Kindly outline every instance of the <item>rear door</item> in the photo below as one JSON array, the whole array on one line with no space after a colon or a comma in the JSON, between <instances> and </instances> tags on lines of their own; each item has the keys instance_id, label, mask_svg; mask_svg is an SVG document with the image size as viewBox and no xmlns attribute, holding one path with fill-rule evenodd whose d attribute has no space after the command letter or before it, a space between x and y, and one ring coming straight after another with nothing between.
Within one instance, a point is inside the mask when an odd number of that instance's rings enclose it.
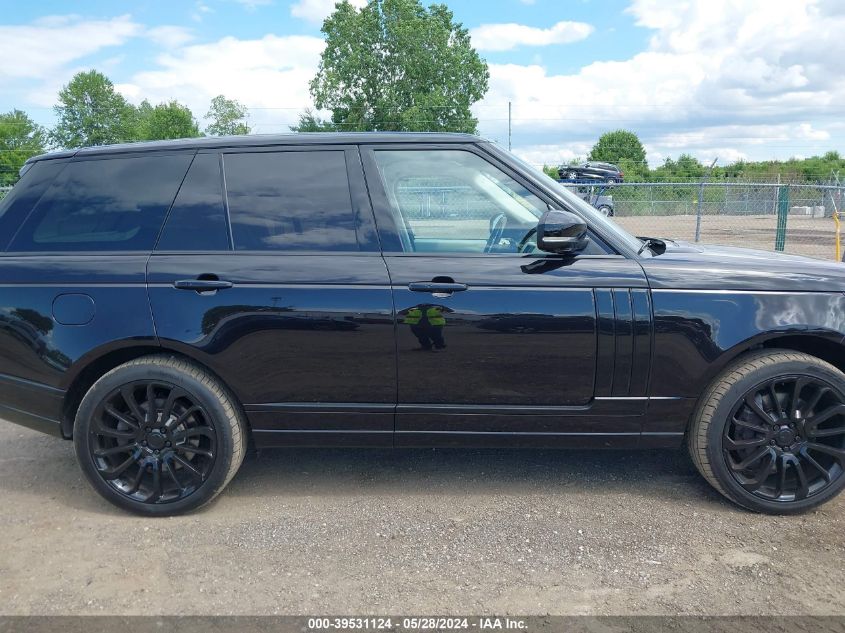
<instances>
[{"instance_id":1,"label":"rear door","mask_svg":"<svg viewBox=\"0 0 845 633\"><path fill-rule=\"evenodd\" d=\"M258 445L345 443L392 445L396 382L392 300L386 267L379 251L374 222L364 186L358 149L346 146L283 147L200 152L191 167L170 214L148 268L149 291L158 334L164 344L182 350L205 363L224 379L245 407Z\"/></svg>"},{"instance_id":2,"label":"rear door","mask_svg":"<svg viewBox=\"0 0 845 633\"><path fill-rule=\"evenodd\" d=\"M178 152L79 157L71 160L37 162L25 175L0 216L0 241L5 250L0 259L0 403L0 415L44 428L45 423L57 430L64 392L85 360L125 347L157 344L145 286L145 266L165 218L194 153Z\"/></svg>"},{"instance_id":3,"label":"rear door","mask_svg":"<svg viewBox=\"0 0 845 633\"><path fill-rule=\"evenodd\" d=\"M640 265L616 253L595 234L586 253L570 259L536 251L534 227L551 202L534 185L474 146L406 146L370 146L364 153L367 179L376 212L396 304L399 387L397 418L397 444L492 443L526 443L549 442L610 444L639 433L650 355L650 311L645 279Z\"/></svg>"}]
</instances>

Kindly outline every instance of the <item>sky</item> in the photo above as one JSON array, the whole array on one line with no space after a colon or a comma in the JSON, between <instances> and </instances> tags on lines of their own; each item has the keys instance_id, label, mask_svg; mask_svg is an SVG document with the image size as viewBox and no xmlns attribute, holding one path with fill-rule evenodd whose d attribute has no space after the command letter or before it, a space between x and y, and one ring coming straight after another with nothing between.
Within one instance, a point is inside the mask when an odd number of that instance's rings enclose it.
<instances>
[{"instance_id":1,"label":"sky","mask_svg":"<svg viewBox=\"0 0 845 633\"><path fill-rule=\"evenodd\" d=\"M473 44L490 67L490 90L474 108L481 135L508 146L508 102L512 104L512 151L534 164L556 164L585 156L601 133L622 127L640 135L652 167L684 152L722 165L740 159L761 160L811 156L833 149L845 154L845 86L842 62L845 57L845 0L446 0L456 19L469 29ZM202 124L211 99L219 93L238 100L250 108L250 124L256 133L285 132L311 102L307 83L315 74L323 42L319 26L334 6L333 0L91 0L3 1L0 38L0 111L21 108L42 125L52 125L57 92L78 71L96 68L111 78L119 91L135 104L145 98L154 103L175 99L189 106Z\"/></svg>"}]
</instances>

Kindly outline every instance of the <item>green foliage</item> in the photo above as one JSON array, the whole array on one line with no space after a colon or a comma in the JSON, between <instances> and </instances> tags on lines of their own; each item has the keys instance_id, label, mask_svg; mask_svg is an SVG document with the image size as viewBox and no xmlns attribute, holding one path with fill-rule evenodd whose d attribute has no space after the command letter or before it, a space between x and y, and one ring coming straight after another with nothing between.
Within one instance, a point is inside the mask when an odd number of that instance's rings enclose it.
<instances>
[{"instance_id":1,"label":"green foliage","mask_svg":"<svg viewBox=\"0 0 845 633\"><path fill-rule=\"evenodd\" d=\"M554 179L558 179L560 177L559 174L558 167L544 164L542 169L548 176Z\"/></svg>"},{"instance_id":2,"label":"green foliage","mask_svg":"<svg viewBox=\"0 0 845 633\"><path fill-rule=\"evenodd\" d=\"M681 154L676 161L668 157L661 166L652 171L650 179L654 181L677 182L682 182L688 180L699 180L705 175L707 168L700 161L688 154Z\"/></svg>"},{"instance_id":3,"label":"green foliage","mask_svg":"<svg viewBox=\"0 0 845 633\"><path fill-rule=\"evenodd\" d=\"M22 111L15 109L7 113L0 115L0 186L10 185L17 181L19 172L26 160L32 156L44 153L46 142L46 132Z\"/></svg>"},{"instance_id":4,"label":"green foliage","mask_svg":"<svg viewBox=\"0 0 845 633\"><path fill-rule=\"evenodd\" d=\"M330 121L326 121L317 116L312 109L306 108L304 112L299 115L299 120L298 124L294 126L290 126L290 130L294 132L331 132L337 130L337 126Z\"/></svg>"},{"instance_id":5,"label":"green foliage","mask_svg":"<svg viewBox=\"0 0 845 633\"><path fill-rule=\"evenodd\" d=\"M757 162L741 161L721 167L717 166L714 170L714 178L736 178L748 181L776 182L779 176L782 182L803 182L812 183L827 182L837 171L841 180L845 182L845 160L835 151L830 151L821 156L815 156L803 159L794 158L784 161L763 161Z\"/></svg>"},{"instance_id":6,"label":"green foliage","mask_svg":"<svg viewBox=\"0 0 845 633\"><path fill-rule=\"evenodd\" d=\"M190 109L174 100L153 107L145 99L136 111L136 125L134 138L138 140L159 140L198 137L202 135Z\"/></svg>"},{"instance_id":7,"label":"green foliage","mask_svg":"<svg viewBox=\"0 0 845 633\"><path fill-rule=\"evenodd\" d=\"M616 164L624 174L624 179L630 181L645 181L649 180L649 169L647 163L643 162L635 162L627 158L621 158Z\"/></svg>"},{"instance_id":8,"label":"green foliage","mask_svg":"<svg viewBox=\"0 0 845 633\"><path fill-rule=\"evenodd\" d=\"M58 121L50 136L53 143L60 147L70 149L88 146L115 143L132 139L135 125L135 110L124 97L115 91L113 83L102 73L93 70L78 73L61 89L58 96L59 103L54 108Z\"/></svg>"},{"instance_id":9,"label":"green foliage","mask_svg":"<svg viewBox=\"0 0 845 633\"><path fill-rule=\"evenodd\" d=\"M473 132L477 131L477 121L469 108L484 96L488 88L489 72L486 64L472 47L467 29L453 21L453 13L443 4L433 4L426 10L419 0L371 0L360 11L344 0L325 21L322 28L327 40L317 74L309 85L316 108L332 110L332 123L342 130L451 131Z\"/></svg>"},{"instance_id":10,"label":"green foliage","mask_svg":"<svg viewBox=\"0 0 845 633\"><path fill-rule=\"evenodd\" d=\"M249 115L247 108L236 100L228 99L222 94L213 98L208 112L204 118L212 120L205 130L207 134L215 136L234 135L242 135L249 134L251 130L246 121Z\"/></svg>"},{"instance_id":11,"label":"green foliage","mask_svg":"<svg viewBox=\"0 0 845 633\"><path fill-rule=\"evenodd\" d=\"M646 153L637 135L629 131L621 129L603 134L593 147L589 156L589 160L607 162L619 165L625 159L629 165L646 165Z\"/></svg>"}]
</instances>

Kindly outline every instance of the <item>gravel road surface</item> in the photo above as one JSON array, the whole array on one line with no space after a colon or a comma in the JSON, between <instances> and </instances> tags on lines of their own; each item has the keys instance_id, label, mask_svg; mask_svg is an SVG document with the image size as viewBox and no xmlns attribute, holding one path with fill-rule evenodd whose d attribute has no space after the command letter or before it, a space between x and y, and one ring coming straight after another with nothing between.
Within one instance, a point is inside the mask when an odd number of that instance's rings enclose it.
<instances>
[{"instance_id":1,"label":"gravel road surface","mask_svg":"<svg viewBox=\"0 0 845 633\"><path fill-rule=\"evenodd\" d=\"M0 613L5 614L573 614L845 614L845 496L812 513L796 517L764 517L736 508L709 489L682 452L609 452L430 450L276 450L249 457L230 487L208 508L179 518L143 519L116 510L89 489L77 467L71 444L0 421Z\"/></svg>"}]
</instances>

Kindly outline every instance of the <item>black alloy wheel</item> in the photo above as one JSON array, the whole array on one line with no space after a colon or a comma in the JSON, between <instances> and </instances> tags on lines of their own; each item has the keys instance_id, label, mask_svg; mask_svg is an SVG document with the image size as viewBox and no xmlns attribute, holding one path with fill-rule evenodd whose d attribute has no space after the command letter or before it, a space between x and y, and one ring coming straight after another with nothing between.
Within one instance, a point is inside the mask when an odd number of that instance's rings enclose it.
<instances>
[{"instance_id":1,"label":"black alloy wheel","mask_svg":"<svg viewBox=\"0 0 845 633\"><path fill-rule=\"evenodd\" d=\"M722 442L725 461L732 475L743 489L767 501L790 502L803 500L823 492L841 477L845 468L845 398L834 386L817 377L805 375L772 377L748 390L734 408L725 427Z\"/></svg>"},{"instance_id":2,"label":"black alloy wheel","mask_svg":"<svg viewBox=\"0 0 845 633\"><path fill-rule=\"evenodd\" d=\"M84 473L97 492L113 504L136 513L151 516L172 515L194 509L210 501L227 485L242 463L247 441L245 416L229 390L207 370L181 357L157 355L138 358L116 367L97 380L84 396L76 414L73 436L78 461Z\"/></svg>"},{"instance_id":3,"label":"black alloy wheel","mask_svg":"<svg viewBox=\"0 0 845 633\"><path fill-rule=\"evenodd\" d=\"M89 436L90 447L97 473L116 491L134 501L147 504L171 502L189 497L205 481L213 468L217 453L217 435L209 415L186 390L172 384L151 380L142 380L129 383L113 390L95 410L93 431Z\"/></svg>"},{"instance_id":4,"label":"black alloy wheel","mask_svg":"<svg viewBox=\"0 0 845 633\"><path fill-rule=\"evenodd\" d=\"M688 449L697 469L714 488L732 501L751 510L773 514L795 514L818 507L845 489L845 374L826 361L802 352L780 349L762 349L746 353L727 366L713 380L701 396L687 432Z\"/></svg>"}]
</instances>

